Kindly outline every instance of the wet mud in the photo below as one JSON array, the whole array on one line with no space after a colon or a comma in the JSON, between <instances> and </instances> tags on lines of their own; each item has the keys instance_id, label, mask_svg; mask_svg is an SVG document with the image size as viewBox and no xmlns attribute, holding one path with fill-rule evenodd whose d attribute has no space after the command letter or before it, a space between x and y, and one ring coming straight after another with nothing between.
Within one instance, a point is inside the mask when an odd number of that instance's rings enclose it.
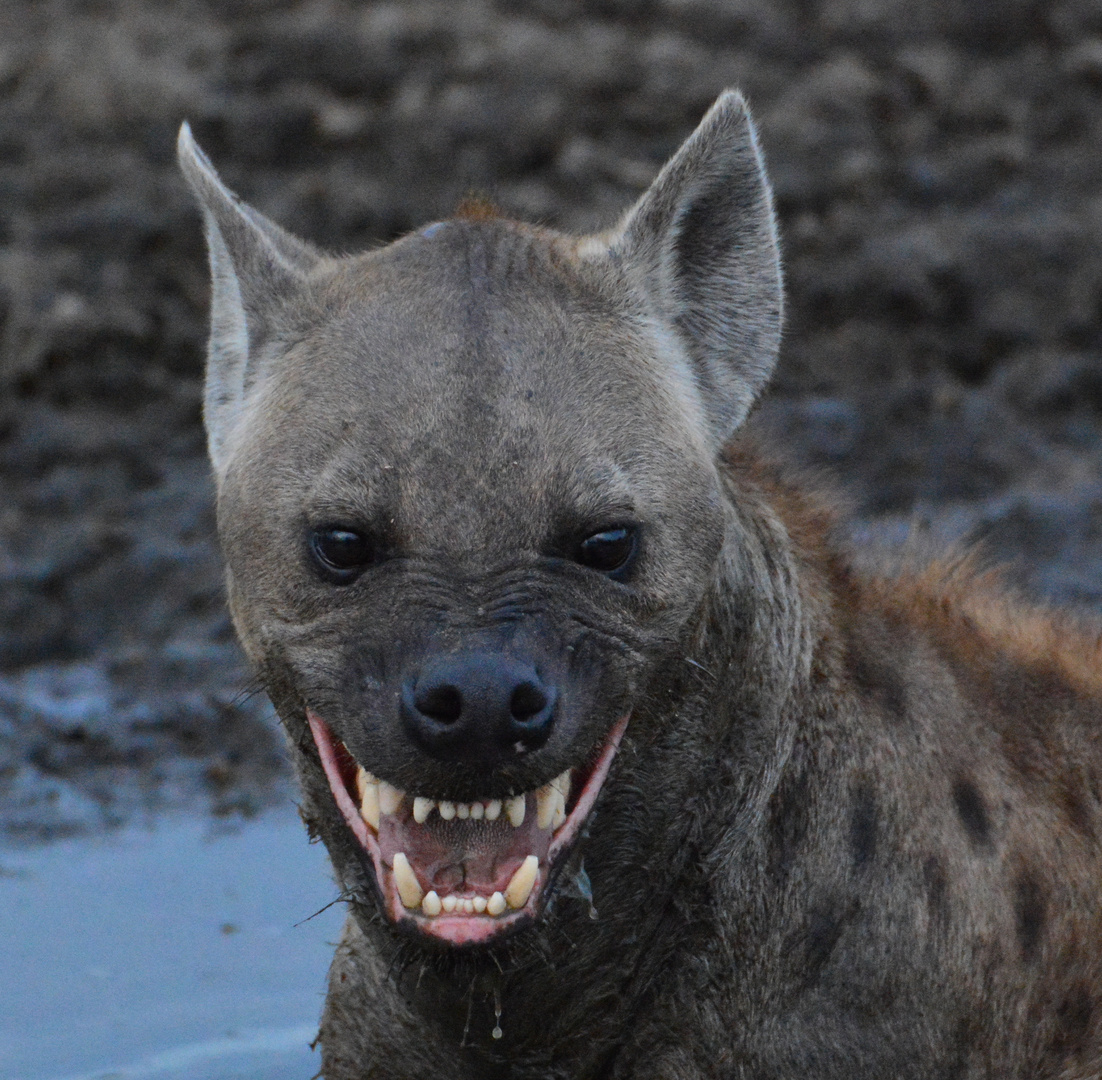
<instances>
[{"instance_id":1,"label":"wet mud","mask_svg":"<svg viewBox=\"0 0 1102 1080\"><path fill-rule=\"evenodd\" d=\"M507 212L570 230L605 226L640 192L723 86L742 87L759 122L782 221L789 303L786 337L774 388L756 418L796 461L836 484L862 542L894 543L915 530L935 542L978 542L1037 598L1102 611L1102 8L1093 0L584 0L387 3L160 0L13 0L0 8L0 835L31 840L95 830L179 804L228 815L251 815L289 791L280 737L234 643L223 599L199 409L208 283L198 217L174 168L174 132L185 117L231 186L276 220L331 249L355 251L447 214L469 190L490 196Z\"/></svg>"}]
</instances>

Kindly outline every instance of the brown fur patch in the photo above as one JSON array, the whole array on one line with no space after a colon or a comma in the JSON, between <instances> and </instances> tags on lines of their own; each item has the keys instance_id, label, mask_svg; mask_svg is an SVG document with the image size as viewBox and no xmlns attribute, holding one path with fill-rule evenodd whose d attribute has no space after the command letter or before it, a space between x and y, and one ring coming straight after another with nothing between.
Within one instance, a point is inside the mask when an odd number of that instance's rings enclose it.
<instances>
[{"instance_id":1,"label":"brown fur patch","mask_svg":"<svg viewBox=\"0 0 1102 1080\"><path fill-rule=\"evenodd\" d=\"M501 220L504 216L492 201L485 196L474 192L465 195L456 208L454 217L461 220L477 222Z\"/></svg>"}]
</instances>

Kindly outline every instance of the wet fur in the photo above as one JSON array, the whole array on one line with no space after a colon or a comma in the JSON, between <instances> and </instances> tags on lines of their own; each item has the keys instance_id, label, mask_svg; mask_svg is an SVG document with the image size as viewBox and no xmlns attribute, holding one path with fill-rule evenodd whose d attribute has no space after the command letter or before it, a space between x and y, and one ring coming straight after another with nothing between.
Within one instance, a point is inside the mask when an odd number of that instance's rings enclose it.
<instances>
[{"instance_id":1,"label":"wet fur","mask_svg":"<svg viewBox=\"0 0 1102 1080\"><path fill-rule=\"evenodd\" d=\"M878 573L841 541L831 498L776 466L743 423L777 356L781 301L771 209L749 120L739 99L726 95L616 231L579 240L501 220L484 206L372 256L327 260L234 200L185 137L181 162L206 211L215 284L208 418L234 622L292 738L308 827L328 845L350 909L319 1033L326 1079L776 1078L1095 1077L1102 1071L1102 791L1102 647L1097 633L1019 603L966 558ZM304 720L304 703L324 709L354 754L400 784L457 792L542 783L597 743L626 702L632 722L593 816L536 925L489 949L456 953L396 932L381 915L357 845L336 809ZM592 669L568 675L584 707L560 745L489 778L418 761L388 728L386 694L369 688L418 651L499 633L496 613L508 608L548 657L582 634L593 650ZM333 597L301 562L303 507L393 507L380 526L404 558L384 565L366 589ZM648 521L648 560L628 592L530 554L565 520L630 496ZM509 357L520 357L533 392L520 394Z\"/></svg>"}]
</instances>

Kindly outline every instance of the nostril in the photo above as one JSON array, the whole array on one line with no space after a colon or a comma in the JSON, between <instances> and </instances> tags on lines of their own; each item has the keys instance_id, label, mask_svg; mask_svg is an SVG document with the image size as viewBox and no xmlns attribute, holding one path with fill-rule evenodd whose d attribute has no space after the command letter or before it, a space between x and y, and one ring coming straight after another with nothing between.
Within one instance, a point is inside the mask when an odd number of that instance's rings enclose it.
<instances>
[{"instance_id":1,"label":"nostril","mask_svg":"<svg viewBox=\"0 0 1102 1080\"><path fill-rule=\"evenodd\" d=\"M523 723L538 715L547 707L548 701L546 694L537 686L530 682L523 682L515 688L510 699L510 712L513 719L517 722Z\"/></svg>"},{"instance_id":2,"label":"nostril","mask_svg":"<svg viewBox=\"0 0 1102 1080\"><path fill-rule=\"evenodd\" d=\"M463 706L462 695L458 688L452 685L433 686L417 693L414 703L418 711L425 716L440 723L452 724L459 720Z\"/></svg>"}]
</instances>

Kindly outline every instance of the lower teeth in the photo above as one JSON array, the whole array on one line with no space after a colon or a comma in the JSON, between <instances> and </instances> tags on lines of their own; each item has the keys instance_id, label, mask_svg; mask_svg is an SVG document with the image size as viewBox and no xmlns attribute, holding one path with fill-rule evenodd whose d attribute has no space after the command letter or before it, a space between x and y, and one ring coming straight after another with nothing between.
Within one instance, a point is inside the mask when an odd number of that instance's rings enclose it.
<instances>
[{"instance_id":1,"label":"lower teeth","mask_svg":"<svg viewBox=\"0 0 1102 1080\"><path fill-rule=\"evenodd\" d=\"M402 851L394 855L392 866L395 883L402 905L409 910L419 909L425 916L434 917L442 913L485 914L495 917L510 909L517 911L526 906L533 892L539 872L539 858L529 854L513 874L504 892L496 891L490 896L459 897L451 894L441 897L434 889L424 893L407 857Z\"/></svg>"}]
</instances>

